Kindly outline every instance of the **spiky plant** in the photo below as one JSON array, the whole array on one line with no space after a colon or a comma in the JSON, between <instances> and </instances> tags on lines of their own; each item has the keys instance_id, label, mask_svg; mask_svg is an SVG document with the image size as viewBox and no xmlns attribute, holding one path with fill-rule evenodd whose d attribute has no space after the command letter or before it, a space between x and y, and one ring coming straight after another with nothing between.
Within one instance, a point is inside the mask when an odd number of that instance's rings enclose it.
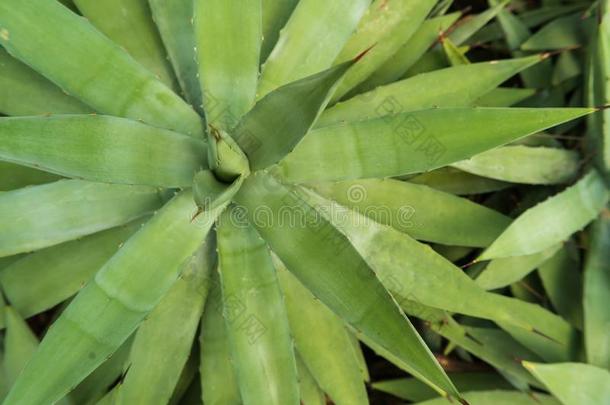
<instances>
[{"instance_id":1,"label":"spiky plant","mask_svg":"<svg viewBox=\"0 0 610 405\"><path fill-rule=\"evenodd\" d=\"M508 108L530 90L497 87L519 72L527 86L551 57L549 53L470 64L462 46L495 15L510 20L502 2L442 34L442 46L435 46L438 33L452 26L460 14L444 14L451 2L430 0L201 0L76 0L72 3L53 0L0 1L1 112L14 117L0 118L0 155L3 192L0 196L0 280L7 302L4 310L3 391L5 404L96 403L315 404L328 397L338 404L366 404L367 370L356 338L442 395L465 401L404 313L426 320L427 327L497 368L519 389L542 386L512 355L538 363L574 360L579 343L575 325L539 305L488 290L509 286L550 257L568 253L562 242L597 216L607 203L608 192L599 173L591 168L575 184L513 221L499 212L502 196L488 207L449 193L470 194L505 189L512 183L558 186L578 179L578 157L572 150L542 146L538 138L523 138L593 112L593 108ZM466 256L492 262L476 279L452 263ZM40 343L24 321L57 306L54 319L35 318L39 329L51 324ZM489 321L502 329L462 325L449 316L453 313ZM528 398L513 391L508 398ZM549 194L547 188L529 201Z\"/></svg>"}]
</instances>

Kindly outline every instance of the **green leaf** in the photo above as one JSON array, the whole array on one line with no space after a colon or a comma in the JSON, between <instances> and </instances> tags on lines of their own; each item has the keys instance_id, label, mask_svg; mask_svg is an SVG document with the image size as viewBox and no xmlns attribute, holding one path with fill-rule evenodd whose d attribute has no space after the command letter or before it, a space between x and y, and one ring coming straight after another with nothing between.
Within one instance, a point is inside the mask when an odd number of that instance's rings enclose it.
<instances>
[{"instance_id":1,"label":"green leaf","mask_svg":"<svg viewBox=\"0 0 610 405\"><path fill-rule=\"evenodd\" d=\"M0 192L13 190L28 186L44 184L59 180L59 176L46 172L23 166L7 162L0 161Z\"/></svg>"},{"instance_id":2,"label":"green leaf","mask_svg":"<svg viewBox=\"0 0 610 405\"><path fill-rule=\"evenodd\" d=\"M376 0L370 7L368 12L361 20L356 31L349 40L337 58L338 63L352 59L365 52L361 62L350 69L332 97L333 102L339 100L353 88L364 81L398 51L411 37L415 33L438 0L421 0L414 2L409 2L393 0Z\"/></svg>"},{"instance_id":3,"label":"green leaf","mask_svg":"<svg viewBox=\"0 0 610 405\"><path fill-rule=\"evenodd\" d=\"M518 256L495 259L491 261L484 271L480 273L476 279L476 283L482 288L489 290L498 289L509 285L520 280L539 266L548 260L562 248L560 243L540 252L523 256Z\"/></svg>"},{"instance_id":4,"label":"green leaf","mask_svg":"<svg viewBox=\"0 0 610 405\"><path fill-rule=\"evenodd\" d=\"M263 172L258 172L249 177L236 197L237 202L245 207L247 216L288 269L319 299L346 322L407 363L412 373L432 386L439 392L460 397L457 392L412 326L367 265L343 236L328 222L319 216L298 191L280 183L272 176Z\"/></svg>"},{"instance_id":5,"label":"green leaf","mask_svg":"<svg viewBox=\"0 0 610 405\"><path fill-rule=\"evenodd\" d=\"M231 363L227 333L223 312L222 295L218 272L214 271L209 280L209 291L202 319L199 339L200 349L200 375L202 390L202 399L205 404L241 405L242 403L234 369Z\"/></svg>"},{"instance_id":6,"label":"green leaf","mask_svg":"<svg viewBox=\"0 0 610 405\"><path fill-rule=\"evenodd\" d=\"M10 94L10 97L1 97L0 102L0 112L7 115L23 116L28 115L41 115L51 113L91 113L92 109L66 94L59 88L23 63L9 55L4 49L0 47L0 91L4 94Z\"/></svg>"},{"instance_id":7,"label":"green leaf","mask_svg":"<svg viewBox=\"0 0 610 405\"><path fill-rule=\"evenodd\" d=\"M286 85L274 90L259 101L253 109L244 116L235 130L234 135L236 141L249 158L251 170L255 171L266 167L277 162L293 149L309 130L328 102L330 95L343 75L357 60L352 60L314 75Z\"/></svg>"},{"instance_id":8,"label":"green leaf","mask_svg":"<svg viewBox=\"0 0 610 405\"><path fill-rule=\"evenodd\" d=\"M558 398L564 405L601 404L607 403L610 396L610 373L608 370L585 364L579 363L569 363L547 364L524 362L524 366L536 377L542 381L554 396Z\"/></svg>"},{"instance_id":9,"label":"green leaf","mask_svg":"<svg viewBox=\"0 0 610 405\"><path fill-rule=\"evenodd\" d=\"M201 119L183 100L162 83L150 72L135 61L123 50L98 31L87 21L55 1L35 0L24 2L17 0L6 0L0 6L0 28L5 35L0 36L0 43L10 54L24 62L65 90L101 113L135 119L140 119L147 123L199 137L202 130Z\"/></svg>"},{"instance_id":10,"label":"green leaf","mask_svg":"<svg viewBox=\"0 0 610 405\"><path fill-rule=\"evenodd\" d=\"M262 7L261 0L234 1L216 0L194 0L194 18L199 77L202 91L207 122L224 130L233 128L254 103L258 80L260 52L262 37Z\"/></svg>"},{"instance_id":11,"label":"green leaf","mask_svg":"<svg viewBox=\"0 0 610 405\"><path fill-rule=\"evenodd\" d=\"M296 349L300 357L321 389L328 394L332 401L338 404L368 404L367 394L349 333L340 319L312 295L284 266L279 260L274 260L284 295L290 326Z\"/></svg>"},{"instance_id":12,"label":"green leaf","mask_svg":"<svg viewBox=\"0 0 610 405\"><path fill-rule=\"evenodd\" d=\"M166 0L149 0L153 19L159 31L174 71L187 100L203 116L203 103L200 85L197 77L198 67L194 57L195 39L194 28L191 22L193 18L193 1L187 0L170 1Z\"/></svg>"},{"instance_id":13,"label":"green leaf","mask_svg":"<svg viewBox=\"0 0 610 405\"><path fill-rule=\"evenodd\" d=\"M420 172L444 166L581 116L593 111L588 109L558 109L449 108L417 111L362 121L346 123L314 129L302 141L278 166L276 170L287 182L325 181L362 178L397 176Z\"/></svg>"},{"instance_id":14,"label":"green leaf","mask_svg":"<svg viewBox=\"0 0 610 405\"><path fill-rule=\"evenodd\" d=\"M326 401L325 396L302 360L297 355L297 367L299 379L299 387L301 398L301 405L325 405Z\"/></svg>"},{"instance_id":15,"label":"green leaf","mask_svg":"<svg viewBox=\"0 0 610 405\"><path fill-rule=\"evenodd\" d=\"M465 400L472 405L487 405L491 404L496 405L559 405L559 403L553 398L549 396L540 394L525 393L517 391L495 391L469 392L464 395ZM417 405L445 405L446 401L439 399L435 399L423 402L418 402Z\"/></svg>"},{"instance_id":16,"label":"green leaf","mask_svg":"<svg viewBox=\"0 0 610 405\"><path fill-rule=\"evenodd\" d=\"M230 350L242 399L247 404L299 404L298 381L293 347L287 315L277 277L267 246L254 229L246 223L236 223L239 214L233 206L221 216L217 230L218 242L219 269L224 307L224 313Z\"/></svg>"},{"instance_id":17,"label":"green leaf","mask_svg":"<svg viewBox=\"0 0 610 405\"><path fill-rule=\"evenodd\" d=\"M547 24L529 38L521 45L521 49L530 51L549 50L577 47L582 45L587 42L588 33L593 29L596 20L591 14L585 19L582 13L577 13L572 15L558 18Z\"/></svg>"},{"instance_id":18,"label":"green leaf","mask_svg":"<svg viewBox=\"0 0 610 405\"><path fill-rule=\"evenodd\" d=\"M542 282L542 284L553 307L556 311L578 329L582 330L583 326L583 281L580 273L574 270L580 267L579 252L573 243L566 243L554 256L538 267L538 274Z\"/></svg>"},{"instance_id":19,"label":"green leaf","mask_svg":"<svg viewBox=\"0 0 610 405\"><path fill-rule=\"evenodd\" d=\"M298 3L286 25L282 30L276 45L263 66L256 98L261 98L276 88L330 68L354 30L370 4L371 0L306 0Z\"/></svg>"},{"instance_id":20,"label":"green leaf","mask_svg":"<svg viewBox=\"0 0 610 405\"><path fill-rule=\"evenodd\" d=\"M57 305L77 293L112 256L116 253L119 247L149 218L145 217L125 225L35 252L25 256L0 271L0 284L7 299L16 310L25 318L40 313Z\"/></svg>"},{"instance_id":21,"label":"green leaf","mask_svg":"<svg viewBox=\"0 0 610 405\"><path fill-rule=\"evenodd\" d=\"M119 396L121 403L129 404L142 403L167 403L172 395L191 350L192 345L203 310L209 284L206 284L215 260L211 253L214 246L209 240L197 252L193 257L183 265L179 278L155 308L139 327L134 339L128 361L128 369Z\"/></svg>"},{"instance_id":22,"label":"green leaf","mask_svg":"<svg viewBox=\"0 0 610 405\"><path fill-rule=\"evenodd\" d=\"M499 87L482 96L474 102L474 106L489 107L509 107L517 104L535 95L537 90L535 89L515 88L503 87Z\"/></svg>"},{"instance_id":23,"label":"green leaf","mask_svg":"<svg viewBox=\"0 0 610 405\"><path fill-rule=\"evenodd\" d=\"M521 19L505 9L501 9L498 13L497 18L504 34L504 39L507 44L509 49L515 57L525 56L524 52L518 50L522 44L532 35L526 24ZM549 86L552 73L552 66L549 59L545 62L521 73L521 77L526 87L531 88L543 88ZM498 5L506 1L489 0L490 5Z\"/></svg>"},{"instance_id":24,"label":"green leaf","mask_svg":"<svg viewBox=\"0 0 610 405\"><path fill-rule=\"evenodd\" d=\"M350 210L307 190L303 198L343 234L347 237L356 250L381 281L397 300L408 299L432 307L496 321L503 327L509 325L527 336L540 334L544 338L543 342L560 352L568 351L574 343L575 333L565 321L542 308L514 299L486 292L478 287L463 271L436 253L431 248L416 241L406 234L386 225L381 224L355 211Z\"/></svg>"},{"instance_id":25,"label":"green leaf","mask_svg":"<svg viewBox=\"0 0 610 405\"><path fill-rule=\"evenodd\" d=\"M441 16L425 20L415 33L412 36L398 51L373 73L362 83L354 89L354 93L363 93L379 86L394 82L403 77L410 67L417 62L438 38L439 33L444 32L452 26L461 14L456 12L451 14Z\"/></svg>"},{"instance_id":26,"label":"green leaf","mask_svg":"<svg viewBox=\"0 0 610 405\"><path fill-rule=\"evenodd\" d=\"M449 37L457 46L461 45L472 36L476 33L501 12L509 2L508 0L497 1L498 4L479 14L472 16L468 16L458 23L449 35Z\"/></svg>"},{"instance_id":27,"label":"green leaf","mask_svg":"<svg viewBox=\"0 0 610 405\"><path fill-rule=\"evenodd\" d=\"M512 222L509 218L497 212L468 200L424 186L390 179L378 180L365 180L312 184L312 188L323 195L382 224L388 225L417 239L457 246L488 246Z\"/></svg>"},{"instance_id":28,"label":"green leaf","mask_svg":"<svg viewBox=\"0 0 610 405\"><path fill-rule=\"evenodd\" d=\"M60 398L90 373L122 344L156 305L176 280L180 266L203 241L218 212L210 212L194 223L190 219L195 209L191 193L183 192L176 197L124 245L77 296L48 331L38 350L18 379L5 401L6 404L26 403L34 405L53 402Z\"/></svg>"},{"instance_id":29,"label":"green leaf","mask_svg":"<svg viewBox=\"0 0 610 405\"><path fill-rule=\"evenodd\" d=\"M277 43L282 29L284 27L290 16L299 2L298 0L262 0L262 33L263 35L261 49L261 62L265 61Z\"/></svg>"},{"instance_id":30,"label":"green leaf","mask_svg":"<svg viewBox=\"0 0 610 405\"><path fill-rule=\"evenodd\" d=\"M520 71L540 61L540 56L495 62L486 62L443 69L419 75L387 85L337 104L324 112L316 124L317 128L346 121L356 121L436 107L466 107L472 105L477 99L495 88L503 82ZM453 83L449 87L446 83Z\"/></svg>"},{"instance_id":31,"label":"green leaf","mask_svg":"<svg viewBox=\"0 0 610 405\"><path fill-rule=\"evenodd\" d=\"M587 360L590 364L600 367L610 369L610 313L607 309L608 300L610 296L610 263L608 259L608 252L610 248L610 219L606 210L595 222L592 227L591 239L584 271L584 286L583 297L584 319L584 338Z\"/></svg>"},{"instance_id":32,"label":"green leaf","mask_svg":"<svg viewBox=\"0 0 610 405\"><path fill-rule=\"evenodd\" d=\"M604 181L596 171L591 171L575 184L562 192L529 209L515 220L477 260L485 260L504 257L527 255L539 252L567 239L575 232L581 229L591 222L604 207L610 197Z\"/></svg>"},{"instance_id":33,"label":"green leaf","mask_svg":"<svg viewBox=\"0 0 610 405\"><path fill-rule=\"evenodd\" d=\"M393 395L399 398L415 402L422 401L435 398L437 395L434 391L414 378L402 378L390 380L380 381L372 384L373 388ZM475 372L454 372L449 374L452 380L460 390L465 392L476 391L482 391L498 389L509 389L513 387L502 377L496 373L488 372Z\"/></svg>"},{"instance_id":34,"label":"green leaf","mask_svg":"<svg viewBox=\"0 0 610 405\"><path fill-rule=\"evenodd\" d=\"M11 306L6 306L3 311L6 325L6 334L4 337L4 356L2 364L5 371L9 386L13 385L19 375L38 347L38 339L18 313Z\"/></svg>"},{"instance_id":35,"label":"green leaf","mask_svg":"<svg viewBox=\"0 0 610 405\"><path fill-rule=\"evenodd\" d=\"M162 201L157 189L139 186L114 185L98 183L92 183L76 180L62 180L51 184L29 187L0 194L0 257L32 251L75 239L90 234L124 224L158 208Z\"/></svg>"},{"instance_id":36,"label":"green leaf","mask_svg":"<svg viewBox=\"0 0 610 405\"><path fill-rule=\"evenodd\" d=\"M190 186L195 172L206 166L206 146L204 142L181 134L126 119L103 116L75 115L77 116L58 116L46 118L0 118L0 159L38 168L61 175L93 181L124 184L138 184L165 187Z\"/></svg>"},{"instance_id":37,"label":"green leaf","mask_svg":"<svg viewBox=\"0 0 610 405\"><path fill-rule=\"evenodd\" d=\"M444 167L412 177L407 180L411 183L425 185L444 192L461 195L481 194L508 188L510 184L466 173L451 167Z\"/></svg>"},{"instance_id":38,"label":"green leaf","mask_svg":"<svg viewBox=\"0 0 610 405\"><path fill-rule=\"evenodd\" d=\"M123 377L123 367L128 358L129 351L133 341L133 335L131 335L115 352L90 374L69 394L76 404L89 403L94 403L99 399L101 402L106 392L119 378Z\"/></svg>"},{"instance_id":39,"label":"green leaf","mask_svg":"<svg viewBox=\"0 0 610 405\"><path fill-rule=\"evenodd\" d=\"M175 81L171 67L157 29L152 19L151 11L147 1L133 1L127 2L120 0L107 0L103 1L93 0L73 0L82 15L88 19L94 26L115 43L123 47L135 60L148 69L167 86L172 87Z\"/></svg>"},{"instance_id":40,"label":"green leaf","mask_svg":"<svg viewBox=\"0 0 610 405\"><path fill-rule=\"evenodd\" d=\"M444 38L441 42L444 51L448 61L451 66L456 66L467 65L471 63L465 55L468 51L470 47L459 47L448 38Z\"/></svg>"}]
</instances>

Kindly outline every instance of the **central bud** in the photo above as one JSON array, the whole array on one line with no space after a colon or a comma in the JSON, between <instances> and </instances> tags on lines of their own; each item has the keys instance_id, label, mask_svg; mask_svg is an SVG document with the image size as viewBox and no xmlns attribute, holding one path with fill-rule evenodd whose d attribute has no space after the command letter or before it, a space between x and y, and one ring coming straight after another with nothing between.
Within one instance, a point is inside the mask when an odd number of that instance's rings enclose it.
<instances>
[{"instance_id":1,"label":"central bud","mask_svg":"<svg viewBox=\"0 0 610 405\"><path fill-rule=\"evenodd\" d=\"M247 176L250 172L249 163L247 157L232 138L223 131L210 125L208 148L208 156L209 166L212 171L220 181L231 184L237 178L241 176Z\"/></svg>"},{"instance_id":2,"label":"central bud","mask_svg":"<svg viewBox=\"0 0 610 405\"><path fill-rule=\"evenodd\" d=\"M249 161L245 155L234 140L224 132L210 125L208 136L208 158L209 170L203 170L197 173L193 180L193 192L195 201L198 207L197 215L204 211L212 209L229 202L239 189L244 179L250 174Z\"/></svg>"}]
</instances>

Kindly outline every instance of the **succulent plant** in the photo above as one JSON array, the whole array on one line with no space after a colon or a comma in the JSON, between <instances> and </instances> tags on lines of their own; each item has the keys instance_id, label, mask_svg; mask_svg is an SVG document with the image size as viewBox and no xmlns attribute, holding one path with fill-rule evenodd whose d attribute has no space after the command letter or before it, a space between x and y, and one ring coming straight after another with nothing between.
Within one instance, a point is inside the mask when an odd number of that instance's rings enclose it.
<instances>
[{"instance_id":1,"label":"succulent plant","mask_svg":"<svg viewBox=\"0 0 610 405\"><path fill-rule=\"evenodd\" d=\"M510 29L516 18L499 3L458 23L459 13L446 14L451 2L386 0L158 0L106 1L4 0L0 3L0 85L2 91L0 127L0 282L6 302L3 307L2 393L5 404L93 403L322 404L327 396L336 404L367 404L368 371L359 341L427 385L435 394L468 403L405 314L424 321L426 329L499 369L492 386L555 389L547 363L577 361L583 317L553 301L558 313L503 290L539 268L544 283L574 258L569 237L597 218L587 276L602 278L608 262L600 256L608 244L607 192L604 158L582 171L577 153L538 133L587 116L592 139L605 130L605 115L595 107L511 107L540 89L555 56L533 36L526 42ZM503 28L512 57L471 63L465 52L473 40L497 41ZM603 299L596 298L584 323L585 338L604 346ZM539 186L525 198L523 212L502 213L503 193L516 184ZM581 372L603 387L609 360L607 350ZM474 401L516 400L528 397L516 391ZM591 92L589 106L607 105L604 91ZM495 202L463 197L497 190ZM527 88L499 87L517 74ZM603 60L597 60L591 80L601 80ZM40 342L26 319L38 319ZM465 257L471 266L465 271L455 264ZM569 77L568 60L557 77Z\"/></svg>"}]
</instances>

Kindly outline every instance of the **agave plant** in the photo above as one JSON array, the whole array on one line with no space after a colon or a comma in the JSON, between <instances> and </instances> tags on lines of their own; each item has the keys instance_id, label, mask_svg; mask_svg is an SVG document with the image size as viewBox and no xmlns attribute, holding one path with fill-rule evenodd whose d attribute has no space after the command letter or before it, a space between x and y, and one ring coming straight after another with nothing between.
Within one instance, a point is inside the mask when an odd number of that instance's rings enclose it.
<instances>
[{"instance_id":1,"label":"agave plant","mask_svg":"<svg viewBox=\"0 0 610 405\"><path fill-rule=\"evenodd\" d=\"M337 404L366 404L368 375L359 340L440 395L467 403L405 314L425 320L428 328L494 366L518 389L544 388L537 364L577 360L580 324L526 300L493 291L511 284L542 264L561 266L571 244L563 242L598 216L610 198L598 165L581 173L575 151L543 145L529 136L595 112L596 108L510 107L533 92L500 85L519 73L528 87L550 62L551 55L514 51L514 58L470 63L463 47L477 35L493 42L495 25L479 30L496 16L511 19L502 2L453 26L460 13L445 14L451 2L386 0L190 0L108 1L4 0L0 4L0 87L12 97L1 99L0 162L0 281L5 299L2 395L6 404L91 403L320 404L325 395ZM512 220L498 210L457 195L506 189L513 183L550 186L574 184ZM25 320L42 313L53 314L40 344ZM476 264L491 261L483 271L466 273L453 263L469 254ZM457 323L452 313L498 326L485 328ZM607 243L607 217L598 231L599 252ZM518 352L535 376L504 354ZM509 401L528 397L517 391L502 394Z\"/></svg>"}]
</instances>

